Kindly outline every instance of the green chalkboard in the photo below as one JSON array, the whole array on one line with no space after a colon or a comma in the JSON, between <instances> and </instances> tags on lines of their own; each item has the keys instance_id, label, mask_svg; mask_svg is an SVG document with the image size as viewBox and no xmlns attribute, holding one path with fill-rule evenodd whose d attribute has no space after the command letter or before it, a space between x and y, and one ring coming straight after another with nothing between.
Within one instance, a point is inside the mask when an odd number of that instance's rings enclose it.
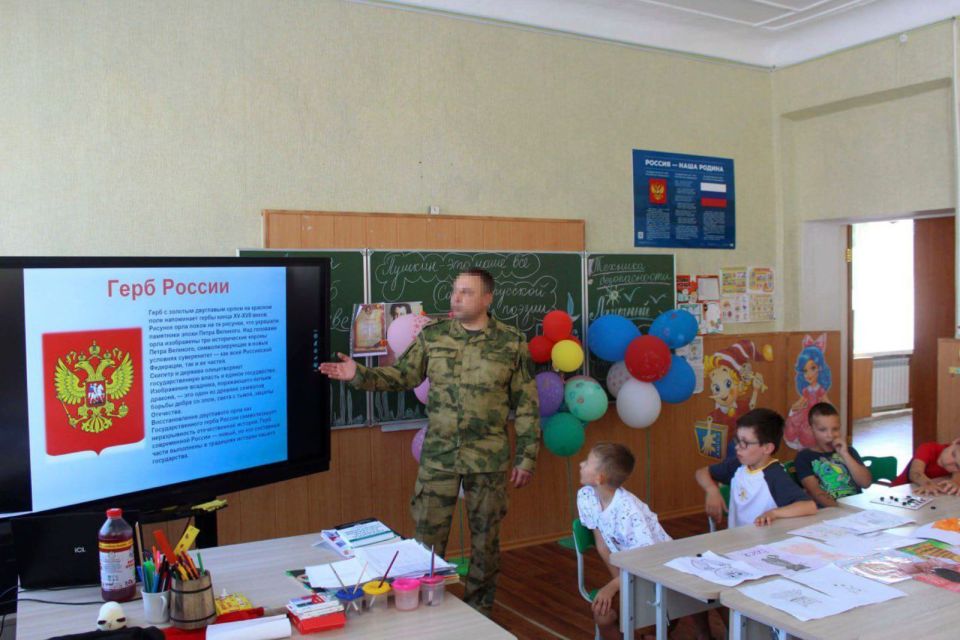
<instances>
[{"instance_id":1,"label":"green chalkboard","mask_svg":"<svg viewBox=\"0 0 960 640\"><path fill-rule=\"evenodd\" d=\"M619 314L632 320L645 333L655 318L663 312L675 308L675 260L673 254L610 254L592 253L587 255L587 297L589 323L602 315ZM589 365L590 375L605 385L606 374L612 364L591 356Z\"/></svg>"},{"instance_id":2,"label":"green chalkboard","mask_svg":"<svg viewBox=\"0 0 960 640\"><path fill-rule=\"evenodd\" d=\"M492 274L496 282L492 313L499 320L516 326L530 338L540 333L540 324L545 313L557 309L566 311L575 319L574 332L583 337L583 290L582 255L578 253L465 252L413 251L373 251L370 255L370 301L378 302L421 301L427 314L446 314L450 308L450 297L453 281L460 272L471 267L484 268ZM427 418L423 406L409 393L375 393L372 421L378 423Z\"/></svg>"},{"instance_id":3,"label":"green chalkboard","mask_svg":"<svg viewBox=\"0 0 960 640\"><path fill-rule=\"evenodd\" d=\"M364 252L359 250L330 251L240 250L237 255L244 257L326 257L331 259L330 341L333 353L340 352L349 354L353 306L364 302ZM366 392L357 390L342 382L330 381L331 427L367 424L367 403Z\"/></svg>"}]
</instances>

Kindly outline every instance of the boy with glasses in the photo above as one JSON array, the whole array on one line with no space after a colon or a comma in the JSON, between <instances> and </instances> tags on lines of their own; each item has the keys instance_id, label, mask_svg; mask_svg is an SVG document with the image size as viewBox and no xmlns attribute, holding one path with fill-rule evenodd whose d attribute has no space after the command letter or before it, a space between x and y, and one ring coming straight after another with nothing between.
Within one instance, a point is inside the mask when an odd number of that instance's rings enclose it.
<instances>
[{"instance_id":1,"label":"boy with glasses","mask_svg":"<svg viewBox=\"0 0 960 640\"><path fill-rule=\"evenodd\" d=\"M812 515L818 510L816 504L789 476L773 455L778 448L783 434L784 418L774 410L758 408L748 412L737 420L737 435L734 441L736 455L727 457L724 461L698 470L695 476L698 483L706 492L706 512L716 522L720 523L724 511L728 510L719 491L718 482L730 484L729 527L733 528L753 523L758 526L765 526L773 523L776 519Z\"/></svg>"}]
</instances>

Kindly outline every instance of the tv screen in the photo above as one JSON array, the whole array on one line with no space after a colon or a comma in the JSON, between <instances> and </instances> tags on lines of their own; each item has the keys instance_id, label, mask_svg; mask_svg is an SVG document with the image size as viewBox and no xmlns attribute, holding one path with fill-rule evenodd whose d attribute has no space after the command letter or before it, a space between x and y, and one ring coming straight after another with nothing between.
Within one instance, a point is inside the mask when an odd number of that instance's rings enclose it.
<instances>
[{"instance_id":1,"label":"tv screen","mask_svg":"<svg viewBox=\"0 0 960 640\"><path fill-rule=\"evenodd\" d=\"M107 504L147 509L209 499L215 495L328 469L330 457L328 386L316 371L321 359L328 355L329 260L319 258L0 258L0 361L5 370L0 385L0 421L5 463L0 466L0 514Z\"/></svg>"}]
</instances>

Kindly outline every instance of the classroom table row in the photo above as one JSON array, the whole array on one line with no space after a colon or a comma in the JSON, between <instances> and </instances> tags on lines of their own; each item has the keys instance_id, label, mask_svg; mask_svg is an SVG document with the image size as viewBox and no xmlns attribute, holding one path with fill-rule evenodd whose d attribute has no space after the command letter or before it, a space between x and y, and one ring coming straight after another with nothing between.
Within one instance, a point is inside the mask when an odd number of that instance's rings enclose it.
<instances>
[{"instance_id":1,"label":"classroom table row","mask_svg":"<svg viewBox=\"0 0 960 640\"><path fill-rule=\"evenodd\" d=\"M212 578L215 594L240 592L258 607L282 608L288 600L307 594L305 587L286 574L286 570L299 569L340 559L334 552L311 545L320 538L316 533L298 536L203 549L203 561ZM422 606L412 611L397 611L392 603L387 611L365 613L348 621L345 627L315 636L326 639L355 638L393 640L408 638L441 640L456 637L468 629L470 639L498 640L516 637L456 598L447 596L439 606ZM23 601L18 604L16 640L35 640L94 630L101 593L97 587L23 593L22 597L64 602L97 602L88 606L69 606ZM123 604L129 626L145 626L142 602L134 601Z\"/></svg>"},{"instance_id":2,"label":"classroom table row","mask_svg":"<svg viewBox=\"0 0 960 640\"><path fill-rule=\"evenodd\" d=\"M812 640L838 640L846 638L902 638L907 633L929 640L936 638L955 638L960 627L960 595L912 579L893 585L908 596L882 603L853 609L843 613L805 622L747 596L735 588L725 587L665 566L670 560L709 551L722 554L786 539L789 531L816 523L844 516L861 509L875 509L913 518L917 524L890 530L905 536L916 526L943 518L960 516L960 496L939 496L918 511L874 502L883 496L886 502L911 494L911 484L893 488L875 485L861 494L840 500L840 507L821 509L813 516L777 520L769 527L746 526L681 539L611 555L611 562L621 570L621 626L625 639L633 638L633 629L656 624L658 640L667 640L667 621L723 605L731 609L730 638L736 640L751 637L769 637L767 630L758 628L758 623L774 627L781 639L790 636Z\"/></svg>"}]
</instances>

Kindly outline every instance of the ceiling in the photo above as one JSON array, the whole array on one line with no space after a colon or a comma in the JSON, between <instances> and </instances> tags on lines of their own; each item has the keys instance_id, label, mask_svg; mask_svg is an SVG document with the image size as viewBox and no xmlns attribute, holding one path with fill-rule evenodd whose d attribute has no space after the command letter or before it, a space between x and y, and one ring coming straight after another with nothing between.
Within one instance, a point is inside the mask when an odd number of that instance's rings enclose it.
<instances>
[{"instance_id":1,"label":"ceiling","mask_svg":"<svg viewBox=\"0 0 960 640\"><path fill-rule=\"evenodd\" d=\"M959 15L960 0L398 0L376 3L466 16L649 47L705 56L765 67L782 67Z\"/></svg>"}]
</instances>

